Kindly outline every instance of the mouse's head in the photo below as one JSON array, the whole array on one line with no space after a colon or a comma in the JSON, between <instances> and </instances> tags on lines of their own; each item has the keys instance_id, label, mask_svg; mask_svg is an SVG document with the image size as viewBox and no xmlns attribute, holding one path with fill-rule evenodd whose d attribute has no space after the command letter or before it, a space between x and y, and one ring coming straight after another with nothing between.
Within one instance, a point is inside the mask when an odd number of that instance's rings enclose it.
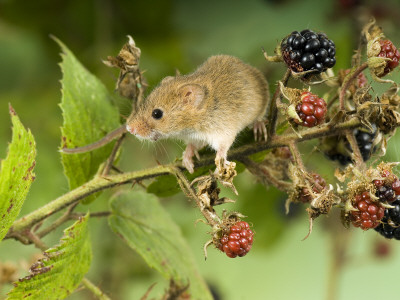
<instances>
[{"instance_id":1,"label":"mouse's head","mask_svg":"<svg viewBox=\"0 0 400 300\"><path fill-rule=\"evenodd\" d=\"M198 120L200 112L203 108L204 101L207 95L207 89L199 84L192 83L188 83L184 76L166 77L161 82L149 95L143 103L128 119L126 127L129 132L140 138L155 140L181 134L187 129L191 129Z\"/></svg>"}]
</instances>

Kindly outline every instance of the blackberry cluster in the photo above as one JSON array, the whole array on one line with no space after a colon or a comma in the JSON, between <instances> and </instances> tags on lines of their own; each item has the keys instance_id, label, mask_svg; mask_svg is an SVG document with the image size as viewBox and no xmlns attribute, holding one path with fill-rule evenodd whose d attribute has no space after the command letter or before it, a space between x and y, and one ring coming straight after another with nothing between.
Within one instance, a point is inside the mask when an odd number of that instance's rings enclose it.
<instances>
[{"instance_id":1,"label":"blackberry cluster","mask_svg":"<svg viewBox=\"0 0 400 300\"><path fill-rule=\"evenodd\" d=\"M310 70L314 70L314 73L320 73L326 71L327 68L331 68L335 65L336 61L335 57L336 51L334 42L328 38L324 33L316 33L311 30L307 29L300 32L296 31L292 32L289 36L282 41L281 46L282 55L285 62L290 69L295 72L302 72Z\"/></svg>"},{"instance_id":2,"label":"blackberry cluster","mask_svg":"<svg viewBox=\"0 0 400 300\"><path fill-rule=\"evenodd\" d=\"M316 193L320 193L326 186L327 185L325 180L318 174L317 173L313 173L311 174L314 180L318 185L319 186L315 185L312 188L312 190ZM300 194L299 199L300 201L304 203L308 203L311 202L312 198L310 193L308 189L307 188L303 188Z\"/></svg>"},{"instance_id":3,"label":"blackberry cluster","mask_svg":"<svg viewBox=\"0 0 400 300\"><path fill-rule=\"evenodd\" d=\"M228 257L233 258L238 257L236 256L243 257L251 250L253 242L253 237L254 233L250 228L248 222L240 221L230 227L229 232L222 236L219 242L218 248L225 253Z\"/></svg>"},{"instance_id":4,"label":"blackberry cluster","mask_svg":"<svg viewBox=\"0 0 400 300\"><path fill-rule=\"evenodd\" d=\"M379 43L380 41L381 50L377 57L381 57L387 58L391 59L386 63L386 65L382 74L377 74L378 77L382 77L386 75L392 71L393 69L399 65L400 56L400 52L398 50L390 40L380 40Z\"/></svg>"},{"instance_id":5,"label":"blackberry cluster","mask_svg":"<svg viewBox=\"0 0 400 300\"><path fill-rule=\"evenodd\" d=\"M310 92L306 91L301 94L301 101L296 107L296 111L298 115L302 121L301 123L296 120L294 121L300 125L308 127L313 127L322 123L325 119L327 108L326 102L321 98L315 95Z\"/></svg>"},{"instance_id":6,"label":"blackberry cluster","mask_svg":"<svg viewBox=\"0 0 400 300\"><path fill-rule=\"evenodd\" d=\"M350 211L350 219L354 227L359 227L364 230L368 230L368 229L377 227L384 216L385 209L380 202L374 202L370 197L369 191L365 191L360 195L356 195L353 203L353 207L357 209L356 211Z\"/></svg>"},{"instance_id":7,"label":"blackberry cluster","mask_svg":"<svg viewBox=\"0 0 400 300\"><path fill-rule=\"evenodd\" d=\"M357 143L364 161L368 160L376 149L373 146L373 144L378 132L375 124L372 124L373 132L367 132L361 129L355 129L353 132L355 136ZM337 160L341 165L345 166L352 162L351 158L347 152L352 150L350 145L347 140L347 139L340 137L338 141L332 143L332 148L324 151L325 155L332 160Z\"/></svg>"}]
</instances>

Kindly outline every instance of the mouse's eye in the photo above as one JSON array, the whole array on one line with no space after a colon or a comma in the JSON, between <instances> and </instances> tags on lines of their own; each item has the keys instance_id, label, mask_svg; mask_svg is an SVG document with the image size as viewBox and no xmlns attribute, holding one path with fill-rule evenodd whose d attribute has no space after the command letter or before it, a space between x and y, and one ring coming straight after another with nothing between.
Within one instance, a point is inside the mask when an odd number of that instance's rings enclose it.
<instances>
[{"instance_id":1,"label":"mouse's eye","mask_svg":"<svg viewBox=\"0 0 400 300\"><path fill-rule=\"evenodd\" d=\"M163 114L163 111L159 109L154 109L152 112L152 117L157 120L162 118Z\"/></svg>"}]
</instances>

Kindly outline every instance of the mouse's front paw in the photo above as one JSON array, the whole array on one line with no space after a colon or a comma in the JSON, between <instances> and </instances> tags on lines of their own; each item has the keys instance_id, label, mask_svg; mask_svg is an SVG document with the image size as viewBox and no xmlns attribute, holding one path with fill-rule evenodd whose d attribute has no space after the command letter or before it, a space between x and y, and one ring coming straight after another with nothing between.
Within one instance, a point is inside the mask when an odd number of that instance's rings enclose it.
<instances>
[{"instance_id":1,"label":"mouse's front paw","mask_svg":"<svg viewBox=\"0 0 400 300\"><path fill-rule=\"evenodd\" d=\"M193 174L194 172L194 165L192 157L185 157L184 155L182 162L183 166L189 171L189 173Z\"/></svg>"}]
</instances>

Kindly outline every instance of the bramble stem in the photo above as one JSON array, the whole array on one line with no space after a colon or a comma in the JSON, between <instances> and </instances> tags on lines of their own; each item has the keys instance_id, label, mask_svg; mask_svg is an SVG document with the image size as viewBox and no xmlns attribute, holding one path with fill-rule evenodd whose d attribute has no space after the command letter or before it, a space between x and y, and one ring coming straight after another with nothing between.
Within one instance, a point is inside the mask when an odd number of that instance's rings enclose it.
<instances>
[{"instance_id":1,"label":"bramble stem","mask_svg":"<svg viewBox=\"0 0 400 300\"><path fill-rule=\"evenodd\" d=\"M123 184L130 183L135 180L142 180L172 173L171 172L171 166L158 166L154 168L120 174L106 176L102 177L98 176L79 187L61 196L42 207L15 221L8 234L6 235L12 235L12 232L19 231L29 228L35 224L50 216L64 208L96 192Z\"/></svg>"},{"instance_id":2,"label":"bramble stem","mask_svg":"<svg viewBox=\"0 0 400 300\"><path fill-rule=\"evenodd\" d=\"M349 76L346 76L344 81L340 90L339 100L340 106L340 110L345 110L345 98L346 92L348 89L350 85L357 77L357 76L367 68L368 68L368 64L366 63L365 63L361 65Z\"/></svg>"},{"instance_id":3,"label":"bramble stem","mask_svg":"<svg viewBox=\"0 0 400 300\"><path fill-rule=\"evenodd\" d=\"M306 170L303 161L301 157L301 155L297 147L296 143L292 142L290 142L289 145L288 145L293 156L295 162L300 169L301 171L306 172Z\"/></svg>"},{"instance_id":4,"label":"bramble stem","mask_svg":"<svg viewBox=\"0 0 400 300\"><path fill-rule=\"evenodd\" d=\"M267 113L268 113L267 117L268 123L268 132L267 136L270 137L274 135L275 135L276 127L278 116L278 110L277 108L281 102L281 90L279 85L277 85L276 88L275 92L270 102L270 107L267 108ZM291 72L289 68L282 79L282 82L285 87L286 86L290 78L291 74Z\"/></svg>"},{"instance_id":5,"label":"bramble stem","mask_svg":"<svg viewBox=\"0 0 400 300\"><path fill-rule=\"evenodd\" d=\"M365 163L363 159L362 155L355 137L352 131L350 130L345 130L345 134L347 139L348 140L352 150L353 150L353 153L356 166L361 169L365 169L366 168Z\"/></svg>"}]
</instances>

